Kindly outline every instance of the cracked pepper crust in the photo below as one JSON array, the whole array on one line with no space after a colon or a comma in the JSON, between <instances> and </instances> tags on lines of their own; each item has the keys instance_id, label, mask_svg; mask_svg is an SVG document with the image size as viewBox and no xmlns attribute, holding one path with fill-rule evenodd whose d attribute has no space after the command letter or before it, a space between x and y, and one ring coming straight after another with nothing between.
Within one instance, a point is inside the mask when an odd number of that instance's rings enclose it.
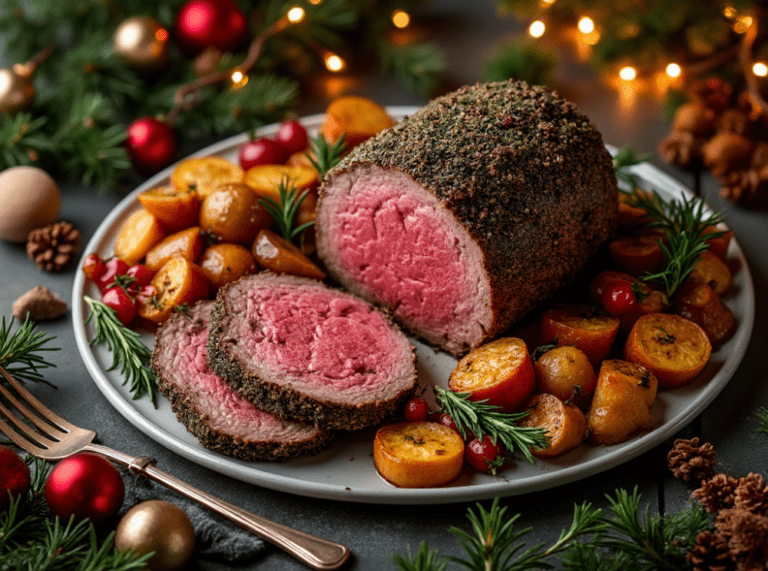
<instances>
[{"instance_id":1,"label":"cracked pepper crust","mask_svg":"<svg viewBox=\"0 0 768 571\"><path fill-rule=\"evenodd\" d=\"M615 230L619 194L612 160L595 125L572 104L547 89L512 80L464 87L434 100L415 114L357 147L325 177L328 182L337 173L372 164L403 172L440 200L478 244L484 256L483 265L490 282L493 322L485 338L496 337L562 286L568 283ZM322 208L323 186L318 207Z\"/></svg>"}]
</instances>

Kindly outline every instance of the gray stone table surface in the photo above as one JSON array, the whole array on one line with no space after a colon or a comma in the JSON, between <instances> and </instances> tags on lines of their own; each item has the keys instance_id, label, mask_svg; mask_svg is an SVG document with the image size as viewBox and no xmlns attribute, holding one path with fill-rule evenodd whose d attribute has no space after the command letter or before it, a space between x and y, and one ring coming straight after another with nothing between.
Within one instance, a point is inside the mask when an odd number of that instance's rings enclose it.
<instances>
[{"instance_id":1,"label":"gray stone table surface","mask_svg":"<svg viewBox=\"0 0 768 571\"><path fill-rule=\"evenodd\" d=\"M45 375L57 388L34 386L33 391L63 417L97 432L100 443L129 453L157 458L159 465L178 477L235 504L276 521L348 545L353 554L348 568L362 570L393 569L392 552L416 551L421 540L444 555L462 555L461 547L447 530L451 525L469 530L465 514L472 503L420 506L372 505L313 499L257 487L219 474L180 457L144 435L120 415L103 396L87 372L76 347L69 311L61 320L39 324L40 329L53 336L62 350L51 357L56 366ZM756 290L755 325L746 355L726 389L677 436L698 435L715 446L721 470L740 477L754 471L768 476L768 435L759 433L755 412L768 404L768 215L735 207L719 199L717 181L704 175L700 188L712 208L726 210L728 222L746 257ZM670 476L665 459L673 439L618 467L551 490L501 499L510 512L522 514L516 526L533 528L526 543L552 542L570 522L574 503L589 501L598 506L608 505L603 495L617 488L638 489L653 512L680 510L688 500L691 488ZM442 0L426 4L420 12L428 36L445 50L449 67L448 82L454 86L479 81L483 63L495 49L523 29L512 17L497 15L491 1ZM653 151L669 129L656 98L642 93L630 104L588 68L563 54L555 74L560 92L577 103L602 131L605 141L617 146L631 145L641 151ZM13 300L40 283L69 301L76 269L57 274L40 271L28 260L23 246L0 241L0 315L10 316ZM77 225L86 243L123 195L116 191L102 194L76 183L61 181L63 199L60 217ZM408 93L393 80L362 72L349 74L348 90L387 105L421 105L425 101ZM238 565L238 569L269 570L306 568L272 546L252 560ZM301 114L322 112L331 94L319 87L302 101ZM226 569L226 564L197 556L188 568L204 570ZM686 184L693 185L693 177L654 158L652 162Z\"/></svg>"}]
</instances>

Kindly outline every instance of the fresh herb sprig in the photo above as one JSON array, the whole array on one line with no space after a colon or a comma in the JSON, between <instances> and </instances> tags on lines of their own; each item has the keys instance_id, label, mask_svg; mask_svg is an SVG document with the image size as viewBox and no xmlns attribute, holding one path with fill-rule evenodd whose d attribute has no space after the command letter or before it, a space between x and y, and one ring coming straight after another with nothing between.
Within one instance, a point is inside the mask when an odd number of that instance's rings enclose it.
<instances>
[{"instance_id":1,"label":"fresh herb sprig","mask_svg":"<svg viewBox=\"0 0 768 571\"><path fill-rule=\"evenodd\" d=\"M544 428L536 427L521 427L516 423L527 416L528 412L512 413L505 413L499 412L498 407L488 404L484 401L476 402L468 400L469 393L459 393L436 386L435 390L441 409L449 414L453 419L464 438L470 431L481 441L487 434L495 444L499 440L508 451L512 452L516 449L520 450L529 462L534 463L534 458L530 449L543 449L549 446L549 439Z\"/></svg>"},{"instance_id":2,"label":"fresh herb sprig","mask_svg":"<svg viewBox=\"0 0 768 571\"><path fill-rule=\"evenodd\" d=\"M35 330L35 324L28 316L15 332L11 332L14 321L13 317L7 323L4 316L0 325L0 366L4 367L10 375L22 382L26 381L41 382L53 386L44 379L38 370L56 366L46 360L40 353L48 351L58 351L59 347L51 347L45 345L56 338Z\"/></svg>"},{"instance_id":3,"label":"fresh herb sprig","mask_svg":"<svg viewBox=\"0 0 768 571\"><path fill-rule=\"evenodd\" d=\"M314 225L314 221L310 221L294 228L295 221L298 210L301 204L309 193L309 189L300 192L293 186L287 178L283 178L280 183L279 188L279 203L273 199L268 197L263 198L259 201L276 222L281 236L289 242L293 242L296 237L300 236L303 231Z\"/></svg>"},{"instance_id":4,"label":"fresh herb sprig","mask_svg":"<svg viewBox=\"0 0 768 571\"><path fill-rule=\"evenodd\" d=\"M121 374L125 377L125 384L128 384L134 400L138 399L147 393L153 406L157 406L155 398L156 388L156 378L149 364L153 353L139 340L139 334L122 324L118 319L115 311L100 301L84 296L84 300L89 304L89 313L85 324L92 322L94 327L94 337L90 344L106 343L113 354L113 361L108 370L115 370L119 365Z\"/></svg>"},{"instance_id":5,"label":"fresh herb sprig","mask_svg":"<svg viewBox=\"0 0 768 571\"><path fill-rule=\"evenodd\" d=\"M644 154L639 154L631 147L624 147L617 152L613 159L614 170L617 178L627 184L632 188L637 187L637 176L630 171L629 167L648 161L652 155L648 153Z\"/></svg>"},{"instance_id":6,"label":"fresh herb sprig","mask_svg":"<svg viewBox=\"0 0 768 571\"><path fill-rule=\"evenodd\" d=\"M307 155L312 164L318 172L318 177L321 181L326 173L339 163L342 155L347 147L344 135L331 145L321 133L318 136L311 139L310 144L311 153Z\"/></svg>"}]
</instances>

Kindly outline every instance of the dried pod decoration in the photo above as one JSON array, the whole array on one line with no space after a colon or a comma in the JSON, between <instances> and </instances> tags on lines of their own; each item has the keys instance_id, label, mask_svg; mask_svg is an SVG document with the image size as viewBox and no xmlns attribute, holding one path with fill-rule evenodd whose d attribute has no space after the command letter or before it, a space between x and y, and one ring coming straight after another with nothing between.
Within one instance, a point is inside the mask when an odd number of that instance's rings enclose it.
<instances>
[{"instance_id":1,"label":"dried pod decoration","mask_svg":"<svg viewBox=\"0 0 768 571\"><path fill-rule=\"evenodd\" d=\"M31 231L29 235L26 250L29 257L38 267L47 271L61 271L70 266L76 255L80 244L81 238L80 231L69 222L59 221Z\"/></svg>"},{"instance_id":2,"label":"dried pod decoration","mask_svg":"<svg viewBox=\"0 0 768 571\"><path fill-rule=\"evenodd\" d=\"M714 450L708 442L700 446L698 438L676 440L667 458L669 466L675 476L686 481L700 481L700 486L690 495L708 512L714 515L714 529L700 533L696 536L696 544L686 557L692 571L722 571L755 570L768 568L768 487L762 475L751 473L741 479L722 473L711 475L715 462Z\"/></svg>"},{"instance_id":3,"label":"dried pod decoration","mask_svg":"<svg viewBox=\"0 0 768 571\"><path fill-rule=\"evenodd\" d=\"M38 285L18 298L13 304L12 309L14 317L22 323L27 317L32 321L39 321L56 319L64 314L67 308L67 303L52 291L44 286Z\"/></svg>"}]
</instances>

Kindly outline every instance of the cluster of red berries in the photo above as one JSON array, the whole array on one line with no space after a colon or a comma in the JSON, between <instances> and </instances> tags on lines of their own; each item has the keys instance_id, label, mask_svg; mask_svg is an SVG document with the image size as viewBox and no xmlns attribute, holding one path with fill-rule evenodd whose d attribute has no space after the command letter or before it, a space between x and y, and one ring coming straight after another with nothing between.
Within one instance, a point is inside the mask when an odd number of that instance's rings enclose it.
<instances>
[{"instance_id":1,"label":"cluster of red berries","mask_svg":"<svg viewBox=\"0 0 768 571\"><path fill-rule=\"evenodd\" d=\"M137 314L138 304L144 300L151 299L155 292L150 283L155 273L142 264L130 265L118 257L113 257L105 260L95 253L91 253L84 260L82 268L86 278L92 280L97 286L102 294L101 301L116 312L118 319L126 326L133 321Z\"/></svg>"},{"instance_id":2,"label":"cluster of red berries","mask_svg":"<svg viewBox=\"0 0 768 571\"><path fill-rule=\"evenodd\" d=\"M296 120L285 120L280 126L274 138L263 137L247 142L240 148L239 157L239 164L245 171L254 166L272 164L284 164L291 155L305 150L308 146L308 135L304 127Z\"/></svg>"}]
</instances>

